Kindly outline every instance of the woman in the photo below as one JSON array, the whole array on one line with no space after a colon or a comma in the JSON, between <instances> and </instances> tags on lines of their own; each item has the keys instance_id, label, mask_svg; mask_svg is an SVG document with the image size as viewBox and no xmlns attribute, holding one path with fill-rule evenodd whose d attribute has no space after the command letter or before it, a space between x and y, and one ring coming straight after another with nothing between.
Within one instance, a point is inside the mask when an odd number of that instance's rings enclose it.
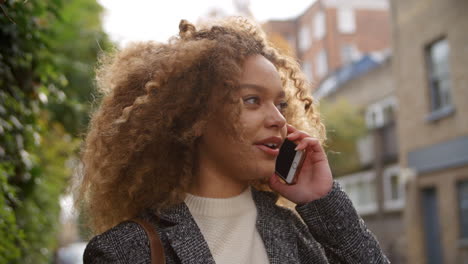
<instances>
[{"instance_id":1,"label":"woman","mask_svg":"<svg viewBox=\"0 0 468 264\"><path fill-rule=\"evenodd\" d=\"M93 116L83 153L84 174L79 198L87 212L94 231L101 234L90 240L84 255L85 263L151 263L148 237L141 226L130 220L138 216L149 221L160 236L167 263L388 263L378 243L356 213L349 199L332 177L329 165L321 144L325 136L325 130L298 65L293 59L282 54L267 42L261 30L245 19L231 18L200 30L184 20L179 24L180 33L167 44L147 43L134 44L104 60L98 72L98 86L104 94L100 107ZM274 172L279 148L285 138L296 142L298 149L307 153L294 185L284 184ZM300 218L289 210L275 205L278 194L295 203Z\"/></svg>"}]
</instances>

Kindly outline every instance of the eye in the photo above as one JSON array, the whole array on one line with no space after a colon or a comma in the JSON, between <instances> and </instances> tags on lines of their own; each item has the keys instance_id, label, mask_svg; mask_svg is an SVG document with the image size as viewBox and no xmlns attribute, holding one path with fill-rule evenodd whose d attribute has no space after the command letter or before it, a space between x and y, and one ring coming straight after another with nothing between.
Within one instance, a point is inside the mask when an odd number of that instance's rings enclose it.
<instances>
[{"instance_id":1,"label":"eye","mask_svg":"<svg viewBox=\"0 0 468 264\"><path fill-rule=\"evenodd\" d=\"M251 104L249 105L255 104L259 104L260 102L260 98L256 96L250 96L245 98L244 97L243 102L246 104Z\"/></svg>"},{"instance_id":2,"label":"eye","mask_svg":"<svg viewBox=\"0 0 468 264\"><path fill-rule=\"evenodd\" d=\"M282 102L281 102L276 106L280 112L284 112L288 106L288 103L284 101Z\"/></svg>"}]
</instances>

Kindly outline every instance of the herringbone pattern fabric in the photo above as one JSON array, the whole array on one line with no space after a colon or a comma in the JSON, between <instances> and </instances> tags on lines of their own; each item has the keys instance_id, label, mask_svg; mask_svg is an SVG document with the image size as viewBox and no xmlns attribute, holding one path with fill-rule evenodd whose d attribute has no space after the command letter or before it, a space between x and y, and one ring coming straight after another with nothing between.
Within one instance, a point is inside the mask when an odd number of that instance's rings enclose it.
<instances>
[{"instance_id":1,"label":"herringbone pattern fabric","mask_svg":"<svg viewBox=\"0 0 468 264\"><path fill-rule=\"evenodd\" d=\"M276 205L277 196L272 193L259 191L252 189L255 202L258 212L256 225L264 243L270 263L302 263L306 264L325 263L389 263L380 248L376 239L358 215L348 197L341 189L336 181L332 190L325 198L300 206L295 207L300 217L290 210ZM186 205L182 203L166 211L161 215L159 221L150 211L143 213L141 217L147 219L153 224L160 236L165 249L167 264L180 263L215 263L207 244ZM150 263L150 250L148 240L144 231L140 226L132 222L124 222L100 235L96 236L89 242L84 255L84 263Z\"/></svg>"}]
</instances>

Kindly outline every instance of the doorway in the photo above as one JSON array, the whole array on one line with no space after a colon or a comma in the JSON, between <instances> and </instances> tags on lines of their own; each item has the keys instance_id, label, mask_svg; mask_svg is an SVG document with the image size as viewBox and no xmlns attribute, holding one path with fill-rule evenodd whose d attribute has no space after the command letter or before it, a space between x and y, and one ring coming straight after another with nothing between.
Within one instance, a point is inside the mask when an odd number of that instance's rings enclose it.
<instances>
[{"instance_id":1,"label":"doorway","mask_svg":"<svg viewBox=\"0 0 468 264\"><path fill-rule=\"evenodd\" d=\"M426 259L428 264L442 264L443 260L441 240L439 219L439 215L437 203L437 194L436 190L433 186L432 188L422 189L422 205L425 240Z\"/></svg>"}]
</instances>

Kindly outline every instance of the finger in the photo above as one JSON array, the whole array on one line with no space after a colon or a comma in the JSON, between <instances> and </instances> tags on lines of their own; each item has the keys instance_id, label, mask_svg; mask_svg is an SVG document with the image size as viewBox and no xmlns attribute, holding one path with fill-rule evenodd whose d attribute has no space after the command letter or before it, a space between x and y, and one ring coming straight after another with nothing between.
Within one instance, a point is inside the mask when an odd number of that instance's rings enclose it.
<instances>
[{"instance_id":1,"label":"finger","mask_svg":"<svg viewBox=\"0 0 468 264\"><path fill-rule=\"evenodd\" d=\"M282 182L277 174L275 173L270 177L269 182L270 187L275 191L286 197L287 196L294 192L290 185L287 184Z\"/></svg>"},{"instance_id":2,"label":"finger","mask_svg":"<svg viewBox=\"0 0 468 264\"><path fill-rule=\"evenodd\" d=\"M296 151L301 150L305 150L305 149L316 152L324 152L319 140L315 138L309 137L305 137L307 138L302 139L296 148Z\"/></svg>"},{"instance_id":3,"label":"finger","mask_svg":"<svg viewBox=\"0 0 468 264\"><path fill-rule=\"evenodd\" d=\"M303 152L305 148L306 154L306 159L313 163L325 160L327 160L327 156L325 152L318 139L310 138L308 138L303 140L303 145L300 146Z\"/></svg>"},{"instance_id":4,"label":"finger","mask_svg":"<svg viewBox=\"0 0 468 264\"><path fill-rule=\"evenodd\" d=\"M325 153L325 152L319 140L315 138L308 138L306 139L307 145L307 147L305 147L309 150L313 150L311 151L316 152Z\"/></svg>"},{"instance_id":5,"label":"finger","mask_svg":"<svg viewBox=\"0 0 468 264\"><path fill-rule=\"evenodd\" d=\"M288 133L292 133L296 131L298 130L293 126L289 124L287 124L287 133L290 134Z\"/></svg>"},{"instance_id":6,"label":"finger","mask_svg":"<svg viewBox=\"0 0 468 264\"><path fill-rule=\"evenodd\" d=\"M293 141L299 138L300 136L300 131L296 130L296 131L292 133L287 135L287 139L291 140L292 141Z\"/></svg>"},{"instance_id":7,"label":"finger","mask_svg":"<svg viewBox=\"0 0 468 264\"><path fill-rule=\"evenodd\" d=\"M302 140L303 138L310 137L310 135L303 131L297 130L296 131L288 135L287 138L292 141L298 140Z\"/></svg>"},{"instance_id":8,"label":"finger","mask_svg":"<svg viewBox=\"0 0 468 264\"><path fill-rule=\"evenodd\" d=\"M307 141L301 140L303 141L300 141L297 145L295 149L297 151L301 151L306 149L308 145Z\"/></svg>"}]
</instances>

